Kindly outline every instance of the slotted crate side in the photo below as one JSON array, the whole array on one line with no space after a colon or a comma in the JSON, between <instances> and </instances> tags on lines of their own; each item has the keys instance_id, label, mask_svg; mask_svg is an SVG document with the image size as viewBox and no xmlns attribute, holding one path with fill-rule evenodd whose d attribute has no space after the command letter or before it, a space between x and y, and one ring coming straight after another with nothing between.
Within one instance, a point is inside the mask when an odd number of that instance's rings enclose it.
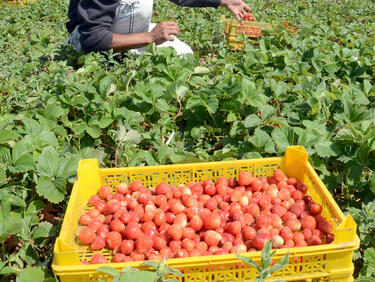
<instances>
[{"instance_id":1,"label":"slotted crate side","mask_svg":"<svg viewBox=\"0 0 375 282\"><path fill-rule=\"evenodd\" d=\"M129 183L135 180L142 182L147 188L154 187L161 182L166 182L173 185L186 184L192 180L197 182L208 179L217 180L220 176L224 176L228 178L233 177L237 177L239 171L244 170L248 171L252 174L258 176L271 176L274 170L280 167L281 158L270 158L259 161L260 160L255 160L237 161L219 162L183 165L169 165L165 166L132 168L116 169L101 169L100 174L101 184L113 187L123 182Z\"/></svg>"},{"instance_id":2,"label":"slotted crate side","mask_svg":"<svg viewBox=\"0 0 375 282\"><path fill-rule=\"evenodd\" d=\"M353 273L352 257L354 249L358 248L359 240L355 233L356 223L350 218L344 220L344 216L311 166L307 163L307 154L303 147L293 146L286 149L285 158L274 158L221 162L148 167L105 169L99 169L97 160L87 160L81 161L78 173L78 179L74 186L61 232L55 246L55 254L53 268L56 274L64 281L95 281L97 275L104 276L94 270L98 267L94 265L83 265L79 260L88 260L93 253L89 248L79 243L77 239L78 229L78 219L85 209L90 196L96 194L100 186L104 184L109 185L113 188L118 184L135 180L141 181L148 187L154 186L162 181L175 185L184 184L191 180L199 181L209 178L216 180L219 176L236 177L240 170L246 170L257 176L270 176L276 168L282 167L289 177L298 177L309 187L308 194L317 202L323 205L323 214L330 219L334 227L336 238L334 243L315 247L289 249L294 258L298 257L298 261L290 260L290 265L285 269L277 273L273 277L290 281L300 280L304 278L316 278L323 279L336 276L341 278L337 281L345 281ZM223 255L181 259L169 259L167 264L177 268L184 268L186 275L183 280L177 277L181 281L241 281L254 278L254 269L243 268L239 266L240 261L236 259L234 255ZM127 266L139 267L140 261L131 263L124 263L110 264L120 270ZM111 250L100 251L108 258L112 258ZM255 260L260 260L259 252L249 254ZM285 252L278 250L276 254L276 258ZM213 268L206 270L207 265Z\"/></svg>"}]
</instances>

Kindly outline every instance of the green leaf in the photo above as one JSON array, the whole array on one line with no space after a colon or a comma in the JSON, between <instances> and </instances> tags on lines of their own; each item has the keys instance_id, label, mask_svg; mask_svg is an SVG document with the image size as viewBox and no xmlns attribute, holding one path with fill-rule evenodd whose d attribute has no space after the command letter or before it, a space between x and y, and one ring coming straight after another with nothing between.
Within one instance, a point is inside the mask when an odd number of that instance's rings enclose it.
<instances>
[{"instance_id":1,"label":"green leaf","mask_svg":"<svg viewBox=\"0 0 375 282\"><path fill-rule=\"evenodd\" d=\"M113 121L113 119L109 116L106 116L102 117L99 121L99 127L103 129L103 128L107 128Z\"/></svg>"},{"instance_id":2,"label":"green leaf","mask_svg":"<svg viewBox=\"0 0 375 282\"><path fill-rule=\"evenodd\" d=\"M28 118L24 118L23 121L23 122L25 126L26 131L35 136L39 135L40 133L43 129L41 125L36 120Z\"/></svg>"},{"instance_id":3,"label":"green leaf","mask_svg":"<svg viewBox=\"0 0 375 282\"><path fill-rule=\"evenodd\" d=\"M218 108L219 104L219 100L216 98L209 98L206 105L208 111L212 114L216 112Z\"/></svg>"},{"instance_id":4,"label":"green leaf","mask_svg":"<svg viewBox=\"0 0 375 282\"><path fill-rule=\"evenodd\" d=\"M115 81L115 76L111 75L107 75L100 81L99 88L100 94L107 96L109 94L114 92L116 88Z\"/></svg>"},{"instance_id":5,"label":"green leaf","mask_svg":"<svg viewBox=\"0 0 375 282\"><path fill-rule=\"evenodd\" d=\"M101 134L101 130L99 126L95 125L90 125L92 126L86 126L86 131L91 137L95 139L99 138Z\"/></svg>"},{"instance_id":6,"label":"green leaf","mask_svg":"<svg viewBox=\"0 0 375 282\"><path fill-rule=\"evenodd\" d=\"M21 157L33 151L33 147L31 142L28 140L24 139L19 141L15 144L15 145L12 151L12 155L13 163L17 163L15 162Z\"/></svg>"},{"instance_id":7,"label":"green leaf","mask_svg":"<svg viewBox=\"0 0 375 282\"><path fill-rule=\"evenodd\" d=\"M6 165L11 166L12 166L12 159L11 155L10 150L9 148L1 147L0 148L0 162L1 162Z\"/></svg>"},{"instance_id":8,"label":"green leaf","mask_svg":"<svg viewBox=\"0 0 375 282\"><path fill-rule=\"evenodd\" d=\"M33 230L32 235L32 239L43 238L49 237L53 226L51 223L44 221L46 222L42 222Z\"/></svg>"},{"instance_id":9,"label":"green leaf","mask_svg":"<svg viewBox=\"0 0 375 282\"><path fill-rule=\"evenodd\" d=\"M340 152L338 147L333 142L326 140L324 141L322 141L314 145L316 152L320 157L326 157L337 156L339 153Z\"/></svg>"},{"instance_id":10,"label":"green leaf","mask_svg":"<svg viewBox=\"0 0 375 282\"><path fill-rule=\"evenodd\" d=\"M155 269L157 269L159 264L157 261L156 261L148 260L150 261L146 261L141 264L142 265L146 266L150 266L154 268Z\"/></svg>"},{"instance_id":11,"label":"green leaf","mask_svg":"<svg viewBox=\"0 0 375 282\"><path fill-rule=\"evenodd\" d=\"M27 206L26 205L25 201L19 197L15 195L11 194L6 194L5 196L1 198L2 201L6 201L6 203L12 206L23 207Z\"/></svg>"},{"instance_id":12,"label":"green leaf","mask_svg":"<svg viewBox=\"0 0 375 282\"><path fill-rule=\"evenodd\" d=\"M163 99L158 99L155 104L156 109L160 111L167 111L169 110L169 106L167 102Z\"/></svg>"},{"instance_id":13,"label":"green leaf","mask_svg":"<svg viewBox=\"0 0 375 282\"><path fill-rule=\"evenodd\" d=\"M210 69L206 67L205 67L198 66L194 68L194 74L206 74L210 73Z\"/></svg>"},{"instance_id":14,"label":"green leaf","mask_svg":"<svg viewBox=\"0 0 375 282\"><path fill-rule=\"evenodd\" d=\"M31 282L29 281L36 282L43 282L45 275L44 277L44 273L42 269L38 267L31 267L29 266L21 271L17 278L16 282Z\"/></svg>"},{"instance_id":15,"label":"green leaf","mask_svg":"<svg viewBox=\"0 0 375 282\"><path fill-rule=\"evenodd\" d=\"M375 172L371 173L371 175L369 179L369 187L372 193L375 194L375 173L373 173Z\"/></svg>"},{"instance_id":16,"label":"green leaf","mask_svg":"<svg viewBox=\"0 0 375 282\"><path fill-rule=\"evenodd\" d=\"M0 132L0 144L3 143L7 143L5 142L16 140L18 136L18 135L15 131L7 130L3 130L1 131Z\"/></svg>"},{"instance_id":17,"label":"green leaf","mask_svg":"<svg viewBox=\"0 0 375 282\"><path fill-rule=\"evenodd\" d=\"M241 104L250 105L256 107L261 107L265 105L268 101L268 99L261 91L257 89L255 83L247 79L243 78L242 80L240 100Z\"/></svg>"},{"instance_id":18,"label":"green leaf","mask_svg":"<svg viewBox=\"0 0 375 282\"><path fill-rule=\"evenodd\" d=\"M272 258L273 253L271 253L272 245L272 241L270 240L268 240L264 246L263 250L261 252L261 262L262 268L263 270L269 267L272 263L271 256Z\"/></svg>"},{"instance_id":19,"label":"green leaf","mask_svg":"<svg viewBox=\"0 0 375 282\"><path fill-rule=\"evenodd\" d=\"M46 206L43 202L39 200L35 200L30 203L29 204L26 210L25 215L32 215L36 214L40 211L46 207Z\"/></svg>"},{"instance_id":20,"label":"green leaf","mask_svg":"<svg viewBox=\"0 0 375 282\"><path fill-rule=\"evenodd\" d=\"M275 151L275 145L274 143L268 134L259 127L257 127L254 132L254 134L253 136L249 138L249 140L252 144L258 148L260 148L264 149L265 152L270 153L274 153Z\"/></svg>"},{"instance_id":21,"label":"green leaf","mask_svg":"<svg viewBox=\"0 0 375 282\"><path fill-rule=\"evenodd\" d=\"M249 265L255 267L260 273L261 271L261 270L257 263L251 259L252 258L242 256L237 253L236 256L239 259Z\"/></svg>"},{"instance_id":22,"label":"green leaf","mask_svg":"<svg viewBox=\"0 0 375 282\"><path fill-rule=\"evenodd\" d=\"M289 264L289 251L280 261L280 262L270 267L270 269L269 269L271 273L278 271L279 271L285 267Z\"/></svg>"},{"instance_id":23,"label":"green leaf","mask_svg":"<svg viewBox=\"0 0 375 282\"><path fill-rule=\"evenodd\" d=\"M51 177L51 178L55 176L60 164L60 159L59 154L53 149L49 148L44 151L43 151L38 160L38 162L36 167L40 175Z\"/></svg>"},{"instance_id":24,"label":"green leaf","mask_svg":"<svg viewBox=\"0 0 375 282\"><path fill-rule=\"evenodd\" d=\"M25 172L34 169L35 163L33 155L29 154L26 155L26 154L19 157L14 161L14 165L15 169L19 172Z\"/></svg>"},{"instance_id":25,"label":"green leaf","mask_svg":"<svg viewBox=\"0 0 375 282\"><path fill-rule=\"evenodd\" d=\"M125 135L123 141L129 143L138 144L142 141L142 137L140 133L138 131L134 130L129 130Z\"/></svg>"},{"instance_id":26,"label":"green leaf","mask_svg":"<svg viewBox=\"0 0 375 282\"><path fill-rule=\"evenodd\" d=\"M73 156L65 158L64 158L60 164L56 175L63 178L68 178L76 175L77 173L78 165L80 158L81 160L80 156Z\"/></svg>"},{"instance_id":27,"label":"green leaf","mask_svg":"<svg viewBox=\"0 0 375 282\"><path fill-rule=\"evenodd\" d=\"M52 132L44 130L39 135L39 139L40 139L42 144L46 145L50 145L56 147L59 145L55 134Z\"/></svg>"},{"instance_id":28,"label":"green leaf","mask_svg":"<svg viewBox=\"0 0 375 282\"><path fill-rule=\"evenodd\" d=\"M0 241L2 241L4 240L10 235L19 233L22 229L22 222L20 218L11 213L7 218L3 219L0 218Z\"/></svg>"},{"instance_id":29,"label":"green leaf","mask_svg":"<svg viewBox=\"0 0 375 282\"><path fill-rule=\"evenodd\" d=\"M247 116L243 123L246 128L251 128L256 127L262 123L262 121L257 115L253 114Z\"/></svg>"},{"instance_id":30,"label":"green leaf","mask_svg":"<svg viewBox=\"0 0 375 282\"><path fill-rule=\"evenodd\" d=\"M365 250L364 257L365 262L375 268L375 249L373 248L369 248Z\"/></svg>"},{"instance_id":31,"label":"green leaf","mask_svg":"<svg viewBox=\"0 0 375 282\"><path fill-rule=\"evenodd\" d=\"M242 158L243 159L255 159L262 158L262 155L257 152L248 152L244 154Z\"/></svg>"},{"instance_id":32,"label":"green leaf","mask_svg":"<svg viewBox=\"0 0 375 282\"><path fill-rule=\"evenodd\" d=\"M138 272L126 272L121 275L121 277L120 281L123 282L128 282L141 281L148 282L155 281L156 277L157 279L157 275L155 272L147 271L140 271Z\"/></svg>"},{"instance_id":33,"label":"green leaf","mask_svg":"<svg viewBox=\"0 0 375 282\"><path fill-rule=\"evenodd\" d=\"M40 176L37 182L36 190L39 195L45 198L49 201L53 203L58 203L64 200L65 192L65 184L63 180L61 181L58 177L53 183L48 176Z\"/></svg>"},{"instance_id":34,"label":"green leaf","mask_svg":"<svg viewBox=\"0 0 375 282\"><path fill-rule=\"evenodd\" d=\"M97 271L105 273L110 275L114 277L119 276L120 274L120 272L115 269L115 268L107 266L102 266L96 269Z\"/></svg>"},{"instance_id":35,"label":"green leaf","mask_svg":"<svg viewBox=\"0 0 375 282\"><path fill-rule=\"evenodd\" d=\"M165 270L167 274L171 274L176 275L181 277L185 277L184 276L180 270L178 269L173 268L169 266L166 266Z\"/></svg>"},{"instance_id":36,"label":"green leaf","mask_svg":"<svg viewBox=\"0 0 375 282\"><path fill-rule=\"evenodd\" d=\"M268 105L264 105L261 110L261 116L263 120L267 119L273 115L277 110L277 109L267 104Z\"/></svg>"},{"instance_id":37,"label":"green leaf","mask_svg":"<svg viewBox=\"0 0 375 282\"><path fill-rule=\"evenodd\" d=\"M0 186L6 183L7 182L7 178L6 175L5 170L4 168L0 166Z\"/></svg>"},{"instance_id":38,"label":"green leaf","mask_svg":"<svg viewBox=\"0 0 375 282\"><path fill-rule=\"evenodd\" d=\"M64 110L63 109L60 105L54 104L49 104L45 106L44 111L44 116L48 118L52 118L55 119L63 115L64 114Z\"/></svg>"}]
</instances>

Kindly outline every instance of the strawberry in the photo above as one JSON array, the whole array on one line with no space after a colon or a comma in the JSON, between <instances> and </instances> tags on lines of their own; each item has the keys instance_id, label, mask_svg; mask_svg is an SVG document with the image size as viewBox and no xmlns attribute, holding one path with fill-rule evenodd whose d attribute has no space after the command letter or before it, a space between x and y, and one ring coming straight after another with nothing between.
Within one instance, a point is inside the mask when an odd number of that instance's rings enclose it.
<instances>
[{"instance_id":1,"label":"strawberry","mask_svg":"<svg viewBox=\"0 0 375 282\"><path fill-rule=\"evenodd\" d=\"M276 181L280 182L281 181L285 179L286 177L284 172L280 169L276 169L273 174L274 177Z\"/></svg>"},{"instance_id":2,"label":"strawberry","mask_svg":"<svg viewBox=\"0 0 375 282\"><path fill-rule=\"evenodd\" d=\"M134 192L139 191L146 191L146 189L144 185L139 181L133 181L130 185L129 187L130 191Z\"/></svg>"},{"instance_id":3,"label":"strawberry","mask_svg":"<svg viewBox=\"0 0 375 282\"><path fill-rule=\"evenodd\" d=\"M292 193L291 191L291 195L294 200L296 200L303 199L304 195L300 190L294 190Z\"/></svg>"},{"instance_id":4,"label":"strawberry","mask_svg":"<svg viewBox=\"0 0 375 282\"><path fill-rule=\"evenodd\" d=\"M272 242L272 247L275 248L280 248L283 244L284 246L284 240L281 236L277 235L275 236L274 236L271 238Z\"/></svg>"},{"instance_id":5,"label":"strawberry","mask_svg":"<svg viewBox=\"0 0 375 282\"><path fill-rule=\"evenodd\" d=\"M329 234L326 234L326 243L329 244L333 242L335 238L335 235L331 233L327 233Z\"/></svg>"},{"instance_id":6,"label":"strawberry","mask_svg":"<svg viewBox=\"0 0 375 282\"><path fill-rule=\"evenodd\" d=\"M256 225L258 228L267 227L271 225L272 224L272 220L271 216L265 215L261 215L263 214L259 215L256 219Z\"/></svg>"},{"instance_id":7,"label":"strawberry","mask_svg":"<svg viewBox=\"0 0 375 282\"><path fill-rule=\"evenodd\" d=\"M310 213L315 216L321 214L322 210L322 207L318 204L316 203L314 203L310 205Z\"/></svg>"},{"instance_id":8,"label":"strawberry","mask_svg":"<svg viewBox=\"0 0 375 282\"><path fill-rule=\"evenodd\" d=\"M285 225L291 229L293 231L297 231L301 229L301 224L299 220L297 219L289 219L286 223Z\"/></svg>"},{"instance_id":9,"label":"strawberry","mask_svg":"<svg viewBox=\"0 0 375 282\"><path fill-rule=\"evenodd\" d=\"M114 249L119 246L121 245L122 239L120 232L112 231L108 233L106 237L106 242L109 248Z\"/></svg>"},{"instance_id":10,"label":"strawberry","mask_svg":"<svg viewBox=\"0 0 375 282\"><path fill-rule=\"evenodd\" d=\"M123 240L120 246L121 253L125 255L129 255L134 249L134 241L132 240Z\"/></svg>"},{"instance_id":11,"label":"strawberry","mask_svg":"<svg viewBox=\"0 0 375 282\"><path fill-rule=\"evenodd\" d=\"M323 220L317 221L317 228L323 232L326 233L331 233L332 229L332 224L326 220L325 219Z\"/></svg>"},{"instance_id":12,"label":"strawberry","mask_svg":"<svg viewBox=\"0 0 375 282\"><path fill-rule=\"evenodd\" d=\"M120 184L115 187L116 191L117 192L124 195L128 194L130 191L128 185L126 183L122 183Z\"/></svg>"},{"instance_id":13,"label":"strawberry","mask_svg":"<svg viewBox=\"0 0 375 282\"><path fill-rule=\"evenodd\" d=\"M141 235L141 231L138 224L139 223L131 222L126 226L124 233L124 234L126 238L131 240L135 240Z\"/></svg>"},{"instance_id":14,"label":"strawberry","mask_svg":"<svg viewBox=\"0 0 375 282\"><path fill-rule=\"evenodd\" d=\"M249 172L245 171L240 171L238 177L238 181L237 179L238 184L242 186L246 186L250 185L253 179L253 178L250 174Z\"/></svg>"},{"instance_id":15,"label":"strawberry","mask_svg":"<svg viewBox=\"0 0 375 282\"><path fill-rule=\"evenodd\" d=\"M304 207L303 205L299 203L298 203L293 204L290 208L289 211L293 213L298 217L302 216L301 215L304 211Z\"/></svg>"},{"instance_id":16,"label":"strawberry","mask_svg":"<svg viewBox=\"0 0 375 282\"><path fill-rule=\"evenodd\" d=\"M286 226L282 228L280 232L280 236L284 239L285 242L292 240L293 236L292 230L288 227Z\"/></svg>"},{"instance_id":17,"label":"strawberry","mask_svg":"<svg viewBox=\"0 0 375 282\"><path fill-rule=\"evenodd\" d=\"M94 240L96 237L95 230L89 227L85 227L87 228L82 229L79 234L79 238L82 243L86 245L91 244Z\"/></svg>"},{"instance_id":18,"label":"strawberry","mask_svg":"<svg viewBox=\"0 0 375 282\"><path fill-rule=\"evenodd\" d=\"M316 221L314 217L312 216L307 215L301 218L301 223L302 229L307 229L305 228L312 230L314 230L316 226Z\"/></svg>"},{"instance_id":19,"label":"strawberry","mask_svg":"<svg viewBox=\"0 0 375 282\"><path fill-rule=\"evenodd\" d=\"M104 264L108 263L108 261L105 257L105 256L99 253L95 254L94 254L91 259L91 264Z\"/></svg>"},{"instance_id":20,"label":"strawberry","mask_svg":"<svg viewBox=\"0 0 375 282\"><path fill-rule=\"evenodd\" d=\"M99 193L99 197L103 199L105 199L109 196L112 195L112 190L109 186L105 185L101 186L98 192Z\"/></svg>"},{"instance_id":21,"label":"strawberry","mask_svg":"<svg viewBox=\"0 0 375 282\"><path fill-rule=\"evenodd\" d=\"M91 249L95 250L99 250L105 247L106 246L106 242L105 238L104 238L100 236L96 236L94 240L92 241L91 246L90 244Z\"/></svg>"},{"instance_id":22,"label":"strawberry","mask_svg":"<svg viewBox=\"0 0 375 282\"><path fill-rule=\"evenodd\" d=\"M204 240L208 246L217 246L217 245L220 241L222 239L222 235L221 235L215 231L211 230L209 230L204 233Z\"/></svg>"},{"instance_id":23,"label":"strawberry","mask_svg":"<svg viewBox=\"0 0 375 282\"><path fill-rule=\"evenodd\" d=\"M174 224L170 226L167 231L169 235L172 239L173 240L180 240L182 237L183 232L183 228L182 226L177 224Z\"/></svg>"},{"instance_id":24,"label":"strawberry","mask_svg":"<svg viewBox=\"0 0 375 282\"><path fill-rule=\"evenodd\" d=\"M244 226L243 232L244 238L247 240L253 240L256 236L257 235L256 231L253 227L247 226L245 228Z\"/></svg>"},{"instance_id":25,"label":"strawberry","mask_svg":"<svg viewBox=\"0 0 375 282\"><path fill-rule=\"evenodd\" d=\"M253 247L257 249L258 250L262 250L267 241L269 241L271 238L270 234L266 233L259 233L254 239L252 243Z\"/></svg>"},{"instance_id":26,"label":"strawberry","mask_svg":"<svg viewBox=\"0 0 375 282\"><path fill-rule=\"evenodd\" d=\"M156 187L155 191L157 195L163 195L167 194L168 191L170 191L170 188L168 184L164 182L160 182L162 183L159 183Z\"/></svg>"},{"instance_id":27,"label":"strawberry","mask_svg":"<svg viewBox=\"0 0 375 282\"><path fill-rule=\"evenodd\" d=\"M229 233L235 236L236 235L241 233L241 228L242 230L241 225L242 227L241 222L237 221L233 221L228 224L228 228L227 229L228 233Z\"/></svg>"},{"instance_id":28,"label":"strawberry","mask_svg":"<svg viewBox=\"0 0 375 282\"><path fill-rule=\"evenodd\" d=\"M220 215L219 215L215 213L211 213L209 214L203 218L203 224L206 229L209 230L215 229L221 225L222 221Z\"/></svg>"},{"instance_id":29,"label":"strawberry","mask_svg":"<svg viewBox=\"0 0 375 282\"><path fill-rule=\"evenodd\" d=\"M115 231L120 232L120 233L125 231L125 225L121 222L122 221L118 219L114 219L110 224L109 226L112 231Z\"/></svg>"},{"instance_id":30,"label":"strawberry","mask_svg":"<svg viewBox=\"0 0 375 282\"><path fill-rule=\"evenodd\" d=\"M138 238L135 243L136 249L138 253L144 253L153 247L154 240L148 236L144 235Z\"/></svg>"},{"instance_id":31,"label":"strawberry","mask_svg":"<svg viewBox=\"0 0 375 282\"><path fill-rule=\"evenodd\" d=\"M79 221L81 225L89 225L92 221L93 219L92 218L89 214L85 213L86 214L82 214L80 217Z\"/></svg>"},{"instance_id":32,"label":"strawberry","mask_svg":"<svg viewBox=\"0 0 375 282\"><path fill-rule=\"evenodd\" d=\"M134 260L132 261L141 261L145 260L145 254L142 253L138 253L137 251L133 251L130 253L130 257Z\"/></svg>"}]
</instances>

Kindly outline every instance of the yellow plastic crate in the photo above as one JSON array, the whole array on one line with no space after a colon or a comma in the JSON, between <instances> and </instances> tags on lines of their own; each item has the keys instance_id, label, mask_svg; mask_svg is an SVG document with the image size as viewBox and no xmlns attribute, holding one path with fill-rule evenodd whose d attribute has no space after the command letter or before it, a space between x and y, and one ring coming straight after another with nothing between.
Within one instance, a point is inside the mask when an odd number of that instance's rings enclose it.
<instances>
[{"instance_id":1,"label":"yellow plastic crate","mask_svg":"<svg viewBox=\"0 0 375 282\"><path fill-rule=\"evenodd\" d=\"M224 34L225 33L228 44L234 49L239 50L244 49L245 45L243 41L238 41L237 39L238 35L243 34L247 35L251 40L255 40L262 36L263 36L262 30L267 29L265 28L271 29L278 25L274 24L271 24L263 22L249 21L244 21L241 23L236 20L232 19L227 19L223 14L221 17L225 24ZM282 21L281 24L291 31L295 32L295 29L289 25L287 21Z\"/></svg>"},{"instance_id":2,"label":"yellow plastic crate","mask_svg":"<svg viewBox=\"0 0 375 282\"><path fill-rule=\"evenodd\" d=\"M356 232L356 224L349 214L346 218L325 186L307 160L307 154L304 148L300 146L286 147L285 157L202 163L107 169L99 169L97 160L81 160L78 169L78 178L75 182L68 205L60 234L55 243L52 269L62 282L78 282L95 281L100 278L110 281L110 277L95 271L101 265L83 265L80 260L89 260L93 253L88 247L80 244L77 235L80 228L78 222L79 216L86 210L88 199L97 192L101 185L109 185L114 188L119 183L139 180L148 187L154 186L163 181L173 185L184 184L191 180L199 181L207 179L216 179L220 176L231 177L237 177L239 170L245 170L257 176L270 176L276 168L284 169L288 177L296 177L309 187L308 194L323 207L323 215L332 223L335 240L330 244L277 250L273 261L278 262L289 250L290 254L289 265L280 271L275 273L270 279L283 279L289 281L352 281L353 265L352 261L354 250L358 248L360 242ZM185 278L174 277L180 281L189 282L217 281L253 281L257 274L255 269L241 263L234 254L172 259L167 260L167 264L175 268L183 269ZM128 266L141 268L141 262L131 262L129 263L114 263L108 264L119 270ZM256 261L260 262L260 252L243 253ZM110 261L112 257L110 249L101 251Z\"/></svg>"},{"instance_id":3,"label":"yellow plastic crate","mask_svg":"<svg viewBox=\"0 0 375 282\"><path fill-rule=\"evenodd\" d=\"M36 1L34 0L7 0L7 2L11 5L17 6L21 6L25 4L27 4L33 1Z\"/></svg>"}]
</instances>

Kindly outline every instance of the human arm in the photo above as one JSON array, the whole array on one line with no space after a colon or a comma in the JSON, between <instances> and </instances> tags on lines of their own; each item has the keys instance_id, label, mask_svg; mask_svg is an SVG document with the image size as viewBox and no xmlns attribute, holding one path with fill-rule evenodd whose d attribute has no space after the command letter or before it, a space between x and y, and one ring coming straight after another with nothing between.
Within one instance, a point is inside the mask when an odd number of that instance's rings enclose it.
<instances>
[{"instance_id":1,"label":"human arm","mask_svg":"<svg viewBox=\"0 0 375 282\"><path fill-rule=\"evenodd\" d=\"M149 44L153 43L160 44L166 41L173 41L174 39L173 35L178 35L179 31L178 25L173 22L162 22L157 24L154 29L149 32L132 34L118 34L114 33L112 41L110 47L116 51L122 51L137 48L143 47Z\"/></svg>"},{"instance_id":2,"label":"human arm","mask_svg":"<svg viewBox=\"0 0 375 282\"><path fill-rule=\"evenodd\" d=\"M169 0L172 2L180 6L191 7L215 7L215 8L219 6L221 1L219 0L179 0Z\"/></svg>"},{"instance_id":3,"label":"human arm","mask_svg":"<svg viewBox=\"0 0 375 282\"><path fill-rule=\"evenodd\" d=\"M244 1L240 0L209 0L205 1L199 0L169 0L172 2L180 6L197 7L215 7L222 6L228 9L237 19L237 20L241 21L245 13L245 9L251 12L251 9Z\"/></svg>"}]
</instances>

